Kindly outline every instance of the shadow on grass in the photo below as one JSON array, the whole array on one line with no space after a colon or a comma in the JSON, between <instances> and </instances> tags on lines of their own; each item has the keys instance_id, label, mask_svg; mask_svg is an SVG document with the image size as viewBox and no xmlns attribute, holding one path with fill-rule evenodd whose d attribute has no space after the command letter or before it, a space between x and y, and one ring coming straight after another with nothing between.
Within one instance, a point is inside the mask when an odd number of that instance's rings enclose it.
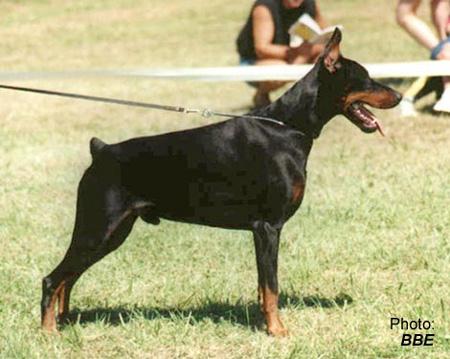
<instances>
[{"instance_id":1,"label":"shadow on grass","mask_svg":"<svg viewBox=\"0 0 450 359\"><path fill-rule=\"evenodd\" d=\"M240 302L236 303L207 301L196 306L181 309L174 307L130 307L120 306L109 308L103 308L99 307L87 310L83 310L76 308L70 312L65 325L76 323L85 324L99 321L110 325L119 325L124 324L138 317L142 317L148 320L152 320L164 318L168 319L188 321L191 325L204 320L209 320L215 323L228 322L237 325L245 326L255 330L263 325L263 317L260 312L259 305L253 302L248 304ZM281 293L279 298L280 308L290 308L303 309L307 307L316 307L325 308L342 307L352 303L353 299L347 294L340 294L332 299L323 297L316 295L301 297L291 294Z\"/></svg>"}]
</instances>

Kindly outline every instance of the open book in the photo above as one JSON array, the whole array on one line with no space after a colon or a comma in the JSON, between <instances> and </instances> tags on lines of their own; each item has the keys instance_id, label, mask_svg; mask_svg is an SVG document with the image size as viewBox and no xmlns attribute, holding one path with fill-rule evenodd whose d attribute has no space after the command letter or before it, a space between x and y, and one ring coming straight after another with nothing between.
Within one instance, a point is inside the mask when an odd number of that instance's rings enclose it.
<instances>
[{"instance_id":1,"label":"open book","mask_svg":"<svg viewBox=\"0 0 450 359\"><path fill-rule=\"evenodd\" d=\"M324 29L321 29L318 23L308 14L304 14L290 27L289 32L292 38L301 38L305 41L315 44L322 43L326 43L331 37L336 27L342 30L343 26L341 25L331 26Z\"/></svg>"}]
</instances>

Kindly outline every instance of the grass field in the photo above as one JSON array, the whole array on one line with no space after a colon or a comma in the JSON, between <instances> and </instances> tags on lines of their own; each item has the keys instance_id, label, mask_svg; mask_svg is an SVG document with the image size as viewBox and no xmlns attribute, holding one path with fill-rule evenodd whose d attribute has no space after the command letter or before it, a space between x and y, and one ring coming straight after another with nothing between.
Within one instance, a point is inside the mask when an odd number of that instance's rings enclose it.
<instances>
[{"instance_id":1,"label":"grass field","mask_svg":"<svg viewBox=\"0 0 450 359\"><path fill-rule=\"evenodd\" d=\"M256 302L256 274L253 245L250 233L166 222L157 227L137 223L126 244L88 271L76 285L72 299L72 317L78 321L55 336L44 335L39 328L41 279L60 261L69 243L73 224L77 182L90 161L88 142L93 135L109 142L197 126L216 120L11 92L0 91L0 358L176 358L448 358L450 354L450 182L450 117L430 113L431 97L421 102L421 115L413 119L398 118L395 110L378 113L387 130L387 137L364 134L340 116L329 124L315 144L309 162L309 180L303 206L284 228L280 252L281 314L291 334L282 340L266 336ZM0 1L0 71L183 66L225 66L237 63L233 41L249 10L251 1L113 0L112 1ZM252 91L243 83L206 83L118 79L21 81L24 85L89 94L237 112L248 110ZM320 1L328 22L344 24L343 54L362 62L421 60L429 56L395 25L393 0L381 0L375 5L362 0ZM401 348L401 330L390 330L390 317L434 320L434 347ZM400 91L408 82L391 82Z\"/></svg>"}]
</instances>

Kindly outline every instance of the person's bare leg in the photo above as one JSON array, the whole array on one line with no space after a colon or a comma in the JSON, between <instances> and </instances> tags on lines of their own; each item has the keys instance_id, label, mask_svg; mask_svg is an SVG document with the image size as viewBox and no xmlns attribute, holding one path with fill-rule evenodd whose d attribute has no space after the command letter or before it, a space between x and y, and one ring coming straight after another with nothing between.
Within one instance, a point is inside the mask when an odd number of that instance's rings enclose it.
<instances>
[{"instance_id":1,"label":"person's bare leg","mask_svg":"<svg viewBox=\"0 0 450 359\"><path fill-rule=\"evenodd\" d=\"M432 0L430 4L431 6L431 13L432 19L438 34L439 40L443 40L447 37L449 21L450 11L450 4L448 0Z\"/></svg>"},{"instance_id":2,"label":"person's bare leg","mask_svg":"<svg viewBox=\"0 0 450 359\"><path fill-rule=\"evenodd\" d=\"M443 77L444 90L440 99L436 103L433 108L435 111L448 112L450 113L450 77ZM450 60L450 43L446 43L443 47L439 54L437 56L437 60Z\"/></svg>"},{"instance_id":3,"label":"person's bare leg","mask_svg":"<svg viewBox=\"0 0 450 359\"><path fill-rule=\"evenodd\" d=\"M398 24L402 27L415 39L423 46L430 50L437 46L439 42L438 39L427 25L427 24L418 18L416 14L419 6L422 0L399 0L396 10L396 19Z\"/></svg>"},{"instance_id":4,"label":"person's bare leg","mask_svg":"<svg viewBox=\"0 0 450 359\"><path fill-rule=\"evenodd\" d=\"M448 43L444 45L440 53L438 54L437 59L440 60L450 60L450 43ZM444 85L445 89L450 88L450 77L443 77Z\"/></svg>"},{"instance_id":5,"label":"person's bare leg","mask_svg":"<svg viewBox=\"0 0 450 359\"><path fill-rule=\"evenodd\" d=\"M297 48L292 48L290 58L288 62L277 59L267 59L257 60L255 64L259 66L281 65L292 64L300 64L313 63L320 55L323 52L324 46L319 44L310 44L305 42ZM270 104L270 100L269 93L278 89L287 83L286 81L265 81L263 82L259 82L257 90L254 99L254 103L255 107L262 107Z\"/></svg>"},{"instance_id":6,"label":"person's bare leg","mask_svg":"<svg viewBox=\"0 0 450 359\"><path fill-rule=\"evenodd\" d=\"M269 93L280 88L288 82L284 81L264 81L258 83L257 91L254 96L253 100L255 107L261 107L266 106L271 103ZM285 65L286 63L285 61L276 59L265 59L261 60L257 60L254 65L260 66L281 65Z\"/></svg>"}]
</instances>

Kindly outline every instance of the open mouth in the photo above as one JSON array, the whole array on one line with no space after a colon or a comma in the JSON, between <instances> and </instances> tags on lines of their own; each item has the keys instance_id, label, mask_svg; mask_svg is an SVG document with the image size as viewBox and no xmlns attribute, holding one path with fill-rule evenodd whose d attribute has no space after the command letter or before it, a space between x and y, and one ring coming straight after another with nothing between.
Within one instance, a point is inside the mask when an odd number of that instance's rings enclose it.
<instances>
[{"instance_id":1,"label":"open mouth","mask_svg":"<svg viewBox=\"0 0 450 359\"><path fill-rule=\"evenodd\" d=\"M364 106L361 102L353 102L347 109L345 112L346 117L347 117L364 132L369 133L374 132L378 130L383 137L384 135L383 129L379 121L375 115Z\"/></svg>"}]
</instances>

